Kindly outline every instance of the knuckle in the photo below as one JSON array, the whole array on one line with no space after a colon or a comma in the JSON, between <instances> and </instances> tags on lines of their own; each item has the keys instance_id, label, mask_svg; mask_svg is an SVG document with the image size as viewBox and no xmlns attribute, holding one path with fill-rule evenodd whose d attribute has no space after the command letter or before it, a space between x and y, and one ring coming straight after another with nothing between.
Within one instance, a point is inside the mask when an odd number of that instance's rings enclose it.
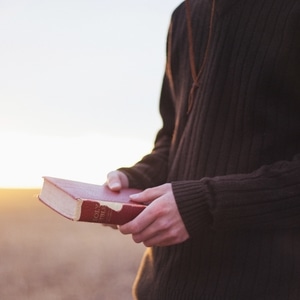
<instances>
[{"instance_id":1,"label":"knuckle","mask_svg":"<svg viewBox=\"0 0 300 300\"><path fill-rule=\"evenodd\" d=\"M175 240L178 240L180 237L179 231L177 229L173 228L174 229L170 230L170 237Z\"/></svg>"},{"instance_id":2,"label":"knuckle","mask_svg":"<svg viewBox=\"0 0 300 300\"><path fill-rule=\"evenodd\" d=\"M136 235L132 235L132 238L135 243L140 243L141 242L141 238L140 237Z\"/></svg>"},{"instance_id":3,"label":"knuckle","mask_svg":"<svg viewBox=\"0 0 300 300\"><path fill-rule=\"evenodd\" d=\"M153 201L151 207L151 213L156 217L162 217L170 214L170 209L167 205L163 205L158 201Z\"/></svg>"},{"instance_id":4,"label":"knuckle","mask_svg":"<svg viewBox=\"0 0 300 300\"><path fill-rule=\"evenodd\" d=\"M147 241L143 242L143 243L145 247L150 247L154 245L149 241Z\"/></svg>"},{"instance_id":5,"label":"knuckle","mask_svg":"<svg viewBox=\"0 0 300 300\"><path fill-rule=\"evenodd\" d=\"M127 230L125 226L125 229L124 226L119 226L119 231L123 234L127 234Z\"/></svg>"},{"instance_id":6,"label":"knuckle","mask_svg":"<svg viewBox=\"0 0 300 300\"><path fill-rule=\"evenodd\" d=\"M163 219L159 219L157 222L157 224L160 229L160 231L167 231L165 230L169 229L170 225L168 221Z\"/></svg>"},{"instance_id":7,"label":"knuckle","mask_svg":"<svg viewBox=\"0 0 300 300\"><path fill-rule=\"evenodd\" d=\"M137 235L140 231L141 226L140 226L138 222L135 222L131 223L130 229L130 233L134 235Z\"/></svg>"}]
</instances>

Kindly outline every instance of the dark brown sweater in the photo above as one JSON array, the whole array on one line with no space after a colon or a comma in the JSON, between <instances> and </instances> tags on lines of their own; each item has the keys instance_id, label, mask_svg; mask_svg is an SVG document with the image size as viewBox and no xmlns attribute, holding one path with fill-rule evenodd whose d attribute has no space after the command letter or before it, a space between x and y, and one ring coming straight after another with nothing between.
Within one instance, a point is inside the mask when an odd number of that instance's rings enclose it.
<instances>
[{"instance_id":1,"label":"dark brown sweater","mask_svg":"<svg viewBox=\"0 0 300 300\"><path fill-rule=\"evenodd\" d=\"M168 53L166 70L161 95L160 109L164 125L159 132L152 152L131 168L121 170L128 175L131 186L145 188L171 182L179 210L191 238L187 242L174 246L149 248L142 263L135 290L138 299L167 300L185 299L214 300L296 300L300 299L300 47L300 0L216 0L211 41L199 87L196 91L191 111L187 115L187 102L192 83L191 70L189 60L187 24L184 4L180 5L173 14L168 39ZM197 69L203 64L209 29L209 19L213 0L191 0L194 47Z\"/></svg>"}]
</instances>

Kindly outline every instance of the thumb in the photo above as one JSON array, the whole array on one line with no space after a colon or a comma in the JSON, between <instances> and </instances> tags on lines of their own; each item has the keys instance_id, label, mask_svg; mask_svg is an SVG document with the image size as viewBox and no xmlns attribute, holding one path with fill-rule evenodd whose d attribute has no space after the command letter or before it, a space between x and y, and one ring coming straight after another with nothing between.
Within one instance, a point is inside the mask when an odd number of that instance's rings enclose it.
<instances>
[{"instance_id":1,"label":"thumb","mask_svg":"<svg viewBox=\"0 0 300 300\"><path fill-rule=\"evenodd\" d=\"M149 204L155 200L168 193L171 191L172 193L172 188L170 183L168 183L162 185L146 189L143 191L139 193L133 194L130 197L131 200L135 202Z\"/></svg>"},{"instance_id":2,"label":"thumb","mask_svg":"<svg viewBox=\"0 0 300 300\"><path fill-rule=\"evenodd\" d=\"M130 199L135 202L139 203L150 204L154 199L155 201L156 197L154 193L153 194L153 189L149 188L141 192L134 194L130 195Z\"/></svg>"},{"instance_id":3,"label":"thumb","mask_svg":"<svg viewBox=\"0 0 300 300\"><path fill-rule=\"evenodd\" d=\"M107 174L107 184L110 189L114 191L119 191L123 188L128 187L128 181L127 176L123 173L119 171L113 171Z\"/></svg>"}]
</instances>

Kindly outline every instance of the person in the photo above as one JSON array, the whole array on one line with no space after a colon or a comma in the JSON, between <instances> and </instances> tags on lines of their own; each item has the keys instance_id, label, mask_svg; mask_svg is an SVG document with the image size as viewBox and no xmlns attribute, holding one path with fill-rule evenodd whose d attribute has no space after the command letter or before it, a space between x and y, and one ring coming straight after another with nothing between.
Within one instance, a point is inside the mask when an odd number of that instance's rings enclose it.
<instances>
[{"instance_id":1,"label":"person","mask_svg":"<svg viewBox=\"0 0 300 300\"><path fill-rule=\"evenodd\" d=\"M184 299L217 300L293 300L300 299L300 64L300 0L187 0L174 9L168 33L166 69L161 92L160 108L163 124L156 137L153 150L133 166L112 171L107 176L107 184L114 191L128 186L143 189L141 193L133 195L132 200L148 204L145 210L133 220L118 228L124 234L131 234L135 242L142 243L147 247L134 286L135 299L168 300Z\"/></svg>"}]
</instances>

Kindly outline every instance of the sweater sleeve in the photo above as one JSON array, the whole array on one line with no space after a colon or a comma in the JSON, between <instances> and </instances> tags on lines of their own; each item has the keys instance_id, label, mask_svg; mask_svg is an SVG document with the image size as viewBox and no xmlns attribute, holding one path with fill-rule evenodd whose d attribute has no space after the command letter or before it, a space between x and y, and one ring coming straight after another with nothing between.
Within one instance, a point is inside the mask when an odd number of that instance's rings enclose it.
<instances>
[{"instance_id":1,"label":"sweater sleeve","mask_svg":"<svg viewBox=\"0 0 300 300\"><path fill-rule=\"evenodd\" d=\"M264 166L249 174L243 174L229 175L211 178L204 178L198 181L183 181L173 182L172 185L177 204L186 226L191 236L195 235L201 229L208 226L215 230L259 230L282 229L300 227L300 155L296 155L292 161L280 161L270 165Z\"/></svg>"}]
</instances>

